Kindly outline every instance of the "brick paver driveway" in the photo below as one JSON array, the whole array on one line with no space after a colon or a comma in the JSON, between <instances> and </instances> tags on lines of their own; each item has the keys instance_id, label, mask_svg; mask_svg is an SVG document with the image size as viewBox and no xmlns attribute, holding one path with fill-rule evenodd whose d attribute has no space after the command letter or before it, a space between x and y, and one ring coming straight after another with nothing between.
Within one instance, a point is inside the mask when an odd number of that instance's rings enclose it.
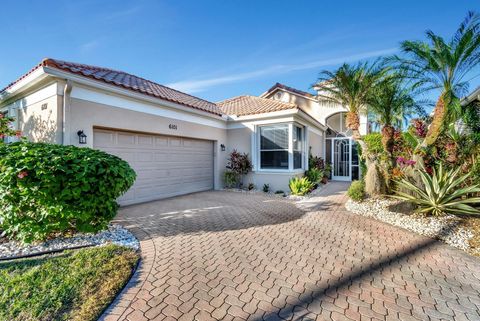
<instances>
[{"instance_id":1,"label":"brick paver driveway","mask_svg":"<svg viewBox=\"0 0 480 321\"><path fill-rule=\"evenodd\" d=\"M324 189L323 194L297 206L283 199L229 192L206 192L124 208L120 212L118 221L127 226L141 239L143 260L139 269L126 288L101 319L108 320L385 320L480 320L480 260L440 243L376 221L349 213L343 208L345 184L331 183Z\"/></svg>"}]
</instances>

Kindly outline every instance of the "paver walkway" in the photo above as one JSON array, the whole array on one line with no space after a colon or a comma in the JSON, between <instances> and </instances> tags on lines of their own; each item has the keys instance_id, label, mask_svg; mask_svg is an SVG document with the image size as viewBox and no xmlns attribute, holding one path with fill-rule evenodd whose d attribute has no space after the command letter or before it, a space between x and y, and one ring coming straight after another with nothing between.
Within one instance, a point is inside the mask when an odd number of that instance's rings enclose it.
<instances>
[{"instance_id":1,"label":"paver walkway","mask_svg":"<svg viewBox=\"0 0 480 321\"><path fill-rule=\"evenodd\" d=\"M321 194L297 206L291 202L277 198L220 191L200 193L121 209L117 220L132 230L141 240L143 260L138 270L126 288L101 319L106 320L430 320L480 320L480 260L441 243L377 221L347 212L344 208L346 183L329 183Z\"/></svg>"}]
</instances>

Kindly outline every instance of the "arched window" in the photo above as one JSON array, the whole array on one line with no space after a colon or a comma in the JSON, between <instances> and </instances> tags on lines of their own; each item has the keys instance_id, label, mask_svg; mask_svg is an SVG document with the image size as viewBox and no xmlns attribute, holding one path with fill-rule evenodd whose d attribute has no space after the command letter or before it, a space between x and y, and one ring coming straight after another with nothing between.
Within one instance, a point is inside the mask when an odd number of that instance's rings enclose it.
<instances>
[{"instance_id":1,"label":"arched window","mask_svg":"<svg viewBox=\"0 0 480 321\"><path fill-rule=\"evenodd\" d=\"M339 112L341 113L337 113L330 116L326 119L326 125L327 125L329 129L327 133L328 138L329 137L348 137L352 135L352 131L346 127L346 112Z\"/></svg>"}]
</instances>

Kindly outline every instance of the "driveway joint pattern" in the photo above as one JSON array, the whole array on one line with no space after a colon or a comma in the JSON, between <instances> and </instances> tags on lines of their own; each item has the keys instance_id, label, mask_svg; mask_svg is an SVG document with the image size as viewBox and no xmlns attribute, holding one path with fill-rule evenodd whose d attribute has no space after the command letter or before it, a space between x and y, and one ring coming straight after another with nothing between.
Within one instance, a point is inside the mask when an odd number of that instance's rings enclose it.
<instances>
[{"instance_id":1,"label":"driveway joint pattern","mask_svg":"<svg viewBox=\"0 0 480 321\"><path fill-rule=\"evenodd\" d=\"M437 241L346 211L344 207L346 183L333 182L328 184L319 195L295 204L285 199L261 195L219 191L205 192L122 208L116 220L131 230L141 240L142 260L135 274L122 292L102 316L101 320L320 320L480 320L480 260Z\"/></svg>"}]
</instances>

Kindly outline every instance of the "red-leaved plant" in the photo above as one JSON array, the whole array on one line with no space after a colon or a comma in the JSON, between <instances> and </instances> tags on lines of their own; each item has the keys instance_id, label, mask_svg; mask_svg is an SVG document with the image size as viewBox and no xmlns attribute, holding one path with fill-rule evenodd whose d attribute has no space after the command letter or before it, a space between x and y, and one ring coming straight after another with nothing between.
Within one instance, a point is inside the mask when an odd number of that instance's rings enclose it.
<instances>
[{"instance_id":1,"label":"red-leaved plant","mask_svg":"<svg viewBox=\"0 0 480 321\"><path fill-rule=\"evenodd\" d=\"M226 168L231 172L236 175L237 179L237 185L239 182L242 186L243 175L246 175L252 168L252 164L247 153L241 153L234 149L231 153L227 162Z\"/></svg>"}]
</instances>

